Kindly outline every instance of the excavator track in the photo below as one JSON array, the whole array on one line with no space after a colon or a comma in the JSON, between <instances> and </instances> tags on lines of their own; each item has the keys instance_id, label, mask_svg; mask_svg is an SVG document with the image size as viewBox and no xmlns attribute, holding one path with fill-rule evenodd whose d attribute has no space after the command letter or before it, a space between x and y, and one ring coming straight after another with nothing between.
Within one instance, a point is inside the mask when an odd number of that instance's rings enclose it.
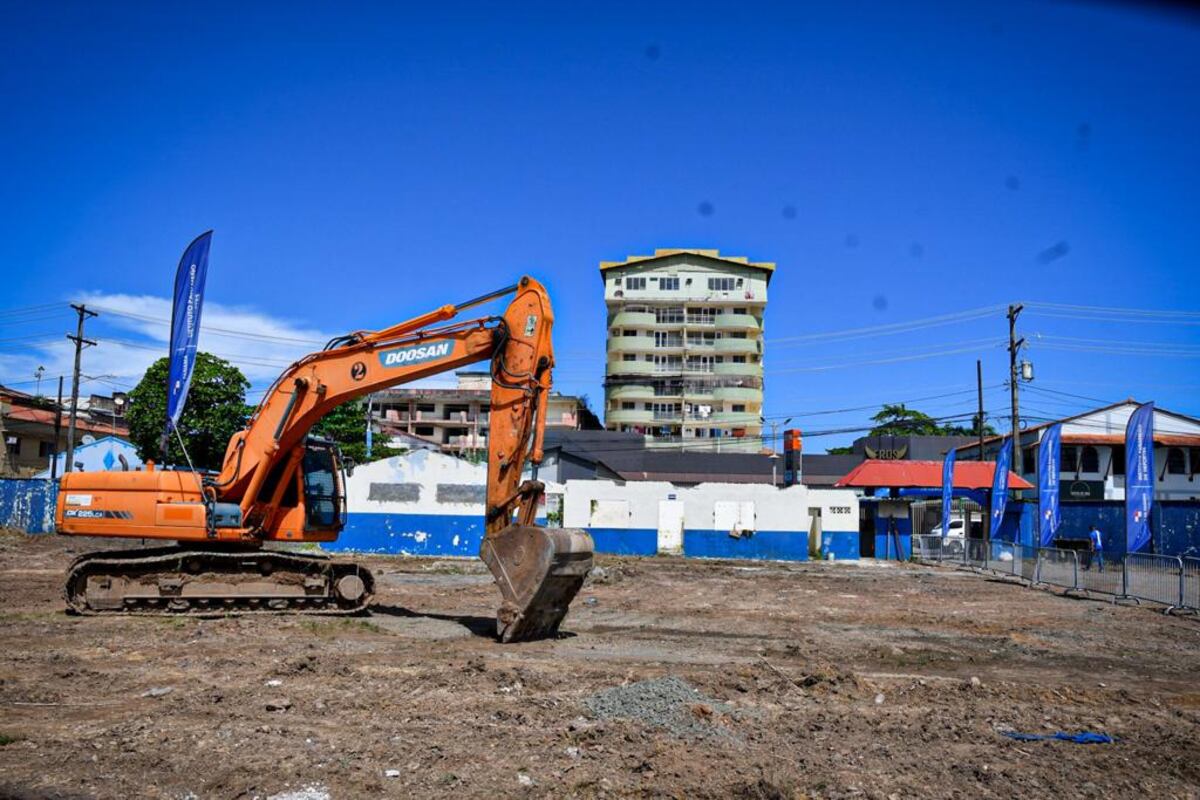
<instances>
[{"instance_id":1,"label":"excavator track","mask_svg":"<svg viewBox=\"0 0 1200 800\"><path fill-rule=\"evenodd\" d=\"M374 579L370 571L357 564L332 560L325 556L268 550L228 550L169 547L88 553L75 559L68 569L64 595L70 611L81 614L218 615L256 613L290 613L344 615L365 611L374 593Z\"/></svg>"}]
</instances>

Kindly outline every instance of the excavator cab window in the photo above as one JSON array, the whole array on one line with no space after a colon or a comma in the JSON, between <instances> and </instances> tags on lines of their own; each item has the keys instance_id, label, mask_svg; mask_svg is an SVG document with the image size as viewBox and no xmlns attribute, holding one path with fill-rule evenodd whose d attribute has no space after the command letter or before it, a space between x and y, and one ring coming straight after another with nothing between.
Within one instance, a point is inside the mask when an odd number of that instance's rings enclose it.
<instances>
[{"instance_id":1,"label":"excavator cab window","mask_svg":"<svg viewBox=\"0 0 1200 800\"><path fill-rule=\"evenodd\" d=\"M308 439L302 463L306 517L306 530L340 530L345 524L344 484L340 457L336 445L328 441Z\"/></svg>"}]
</instances>

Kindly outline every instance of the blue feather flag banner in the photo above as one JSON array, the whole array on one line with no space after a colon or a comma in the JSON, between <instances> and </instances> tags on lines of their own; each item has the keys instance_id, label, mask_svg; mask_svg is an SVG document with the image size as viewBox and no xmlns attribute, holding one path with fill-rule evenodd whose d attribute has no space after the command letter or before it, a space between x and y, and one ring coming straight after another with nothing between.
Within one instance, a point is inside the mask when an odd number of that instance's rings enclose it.
<instances>
[{"instance_id":1,"label":"blue feather flag banner","mask_svg":"<svg viewBox=\"0 0 1200 800\"><path fill-rule=\"evenodd\" d=\"M1137 553L1149 543L1151 536L1150 518L1154 493L1154 454L1153 449L1154 403L1147 403L1138 407L1131 416L1126 429L1125 509L1126 513L1127 551L1131 553Z\"/></svg>"},{"instance_id":2,"label":"blue feather flag banner","mask_svg":"<svg viewBox=\"0 0 1200 800\"><path fill-rule=\"evenodd\" d=\"M1061 523L1060 506L1061 432L1061 424L1053 424L1042 434L1038 449L1038 470L1039 542L1041 547L1048 547L1052 545L1056 533Z\"/></svg>"},{"instance_id":3,"label":"blue feather flag banner","mask_svg":"<svg viewBox=\"0 0 1200 800\"><path fill-rule=\"evenodd\" d=\"M1012 445L1012 436L1003 441L997 456L994 473L990 503L991 530L993 537L1000 526L1005 512L1007 501Z\"/></svg>"},{"instance_id":4,"label":"blue feather flag banner","mask_svg":"<svg viewBox=\"0 0 1200 800\"><path fill-rule=\"evenodd\" d=\"M195 239L185 251L178 265L175 281L170 339L166 427L164 431L164 450L168 434L177 426L184 409L194 369L200 326L212 231L208 231Z\"/></svg>"},{"instance_id":5,"label":"blue feather flag banner","mask_svg":"<svg viewBox=\"0 0 1200 800\"><path fill-rule=\"evenodd\" d=\"M953 486L953 473L956 456L955 449L950 449L944 458L942 474L942 537L946 536L949 531L951 512L951 505Z\"/></svg>"}]
</instances>

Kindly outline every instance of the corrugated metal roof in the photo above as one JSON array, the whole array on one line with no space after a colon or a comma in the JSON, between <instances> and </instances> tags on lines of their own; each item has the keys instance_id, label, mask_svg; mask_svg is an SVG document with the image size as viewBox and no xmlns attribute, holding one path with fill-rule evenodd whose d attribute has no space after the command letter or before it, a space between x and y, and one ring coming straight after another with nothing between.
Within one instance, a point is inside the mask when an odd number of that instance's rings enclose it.
<instances>
[{"instance_id":1,"label":"corrugated metal roof","mask_svg":"<svg viewBox=\"0 0 1200 800\"><path fill-rule=\"evenodd\" d=\"M841 487L936 488L941 487L942 461L868 460L862 463L834 485ZM995 467L995 462L964 462L955 464L953 484L955 488L970 489L991 488ZM1032 489L1033 485L1010 471L1009 478L1009 487L1013 489Z\"/></svg>"}]
</instances>

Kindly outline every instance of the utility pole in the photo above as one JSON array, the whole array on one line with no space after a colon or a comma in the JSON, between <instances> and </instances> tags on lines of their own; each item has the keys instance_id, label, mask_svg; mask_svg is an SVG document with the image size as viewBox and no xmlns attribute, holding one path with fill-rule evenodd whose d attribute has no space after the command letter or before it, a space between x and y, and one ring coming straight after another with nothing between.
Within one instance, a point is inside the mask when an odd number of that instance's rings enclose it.
<instances>
[{"instance_id":1,"label":"utility pole","mask_svg":"<svg viewBox=\"0 0 1200 800\"><path fill-rule=\"evenodd\" d=\"M0 476L6 475L9 470L7 436L4 426L4 420L5 404L4 397L0 394Z\"/></svg>"},{"instance_id":2,"label":"utility pole","mask_svg":"<svg viewBox=\"0 0 1200 800\"><path fill-rule=\"evenodd\" d=\"M1023 454L1020 438L1020 425L1018 399L1019 376L1018 367L1018 354L1025 340L1016 338L1016 323L1018 315L1024 309L1022 304L1009 305L1007 315L1009 326L1009 343L1010 369L1011 417L1013 453L1012 455L1014 470L1017 475L1023 475Z\"/></svg>"},{"instance_id":3,"label":"utility pole","mask_svg":"<svg viewBox=\"0 0 1200 800\"><path fill-rule=\"evenodd\" d=\"M74 342L75 348L71 400L72 404L68 425L68 438L64 474L73 471L73 463L81 365L81 353L84 346L95 346L97 342L84 338L84 322L89 317L97 317L98 313L87 309L85 305L70 305L78 313L77 329L76 336L67 335L68 339Z\"/></svg>"},{"instance_id":4,"label":"utility pole","mask_svg":"<svg viewBox=\"0 0 1200 800\"><path fill-rule=\"evenodd\" d=\"M51 471L51 481L57 480L58 475L58 463L57 458L60 452L59 447L59 442L61 437L62 421L63 385L63 376L59 375L56 410L55 416L54 437L52 450Z\"/></svg>"},{"instance_id":5,"label":"utility pole","mask_svg":"<svg viewBox=\"0 0 1200 800\"><path fill-rule=\"evenodd\" d=\"M985 461L984 448L984 414L983 391L981 364L981 360L977 360L977 394L978 402L977 423L976 421L977 428L979 451L979 461Z\"/></svg>"}]
</instances>

